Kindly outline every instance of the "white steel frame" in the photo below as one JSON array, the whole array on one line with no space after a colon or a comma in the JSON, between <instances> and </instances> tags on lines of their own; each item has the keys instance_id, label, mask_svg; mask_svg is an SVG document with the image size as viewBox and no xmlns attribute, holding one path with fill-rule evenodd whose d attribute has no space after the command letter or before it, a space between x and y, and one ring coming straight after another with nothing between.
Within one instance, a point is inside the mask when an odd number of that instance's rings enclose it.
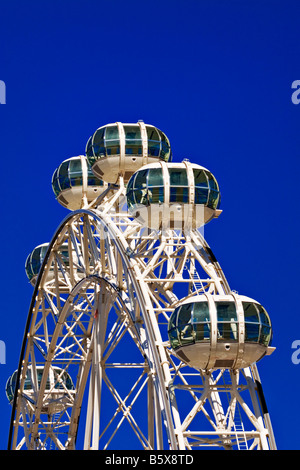
<instances>
[{"instance_id":1,"label":"white steel frame","mask_svg":"<svg viewBox=\"0 0 300 470\"><path fill-rule=\"evenodd\" d=\"M144 228L127 212L125 188L121 177L118 187L110 187L96 200L82 209L69 214L57 229L49 246L35 286L25 331L18 371L18 385L14 399L8 449L115 449L127 444L120 441L122 427L132 430L130 448L185 450L216 447L227 449L275 449L276 445L269 416L266 408L256 364L246 369L207 371L193 369L176 357L170 347L167 332L168 317L180 301L207 292L213 294L229 294L231 290L221 268L199 230L180 231L170 230L162 232ZM46 390L47 378L57 366L71 375L75 386L74 390L65 389L59 395L56 389ZM34 373L42 365L44 370L40 385L35 379L33 394L29 397L24 388L26 373L29 367ZM69 255L64 258L60 249L63 244Z\"/></svg>"}]
</instances>

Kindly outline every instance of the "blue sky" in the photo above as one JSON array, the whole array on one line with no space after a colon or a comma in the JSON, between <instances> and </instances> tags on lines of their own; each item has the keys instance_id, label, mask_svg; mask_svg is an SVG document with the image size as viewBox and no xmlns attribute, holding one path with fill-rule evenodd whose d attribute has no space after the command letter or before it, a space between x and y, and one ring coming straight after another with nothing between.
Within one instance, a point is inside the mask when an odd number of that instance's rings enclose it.
<instances>
[{"instance_id":1,"label":"blue sky","mask_svg":"<svg viewBox=\"0 0 300 470\"><path fill-rule=\"evenodd\" d=\"M300 449L298 426L300 415L299 393L300 381L300 366L292 362L292 343L300 338L299 308L295 302L299 295L299 242L300 106L292 103L292 83L300 78L299 46L300 42L299 14L300 2L291 0L142 0L78 0L42 1L0 0L0 79L6 83L6 104L0 106L1 218L2 298L0 312L0 340L6 344L6 364L0 364L0 449L6 449L11 410L4 392L7 377L16 369L32 291L25 274L24 265L27 255L35 246L50 240L56 228L68 212L56 202L51 186L51 177L56 167L65 159L84 153L86 142L95 129L112 121L135 122L140 119L156 126L168 135L176 162L185 158L209 168L218 180L222 195L222 216L205 227L205 236L221 265L232 288L261 302L270 314L273 325L275 353L258 364L277 444L279 449Z\"/></svg>"}]
</instances>

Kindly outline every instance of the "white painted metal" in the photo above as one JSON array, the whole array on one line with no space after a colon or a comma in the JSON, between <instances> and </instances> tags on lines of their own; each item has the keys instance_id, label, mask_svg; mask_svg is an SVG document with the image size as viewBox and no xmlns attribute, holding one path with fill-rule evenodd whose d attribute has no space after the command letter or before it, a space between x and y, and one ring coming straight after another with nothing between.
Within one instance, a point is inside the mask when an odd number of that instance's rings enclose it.
<instances>
[{"instance_id":1,"label":"white painted metal","mask_svg":"<svg viewBox=\"0 0 300 470\"><path fill-rule=\"evenodd\" d=\"M124 183L120 177L118 189L110 188L92 203L79 210L69 214L58 228L51 242L36 282L27 320L18 371L18 385L14 399L9 441L9 449L100 449L114 449L127 444L132 449L189 449L219 447L223 448L272 449L276 448L270 420L263 398L256 364L233 372L227 370L205 371L193 369L176 357L170 348L167 332L167 325L171 312L181 302L200 294L229 295L231 291L222 270L200 232L196 230L182 231L178 230L154 231L143 227L127 213ZM54 412L45 410L49 397L47 378L55 366L71 374L75 388L74 394L67 390L56 399L59 404ZM24 387L27 368L34 371L43 366L43 375L40 385L35 379L35 394L29 398ZM68 249L68 262L56 255L63 244ZM130 444L122 440L130 432Z\"/></svg>"}]
</instances>

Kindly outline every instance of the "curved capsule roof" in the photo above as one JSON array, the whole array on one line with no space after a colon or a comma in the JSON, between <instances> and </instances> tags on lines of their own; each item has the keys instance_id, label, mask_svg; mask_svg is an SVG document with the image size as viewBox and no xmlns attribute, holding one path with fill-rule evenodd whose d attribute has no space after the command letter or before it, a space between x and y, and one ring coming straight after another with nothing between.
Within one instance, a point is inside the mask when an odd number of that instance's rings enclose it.
<instances>
[{"instance_id":1,"label":"curved capsule roof","mask_svg":"<svg viewBox=\"0 0 300 470\"><path fill-rule=\"evenodd\" d=\"M138 123L114 123L98 128L95 132L89 139L86 146L86 154L89 162L95 174L106 181L115 183L119 174L123 175L125 181L127 181L133 172L142 166L152 161L160 160L169 161L172 159L172 155L170 143L168 137L159 129L140 120ZM109 159L109 163L104 161Z\"/></svg>"},{"instance_id":2,"label":"curved capsule roof","mask_svg":"<svg viewBox=\"0 0 300 470\"><path fill-rule=\"evenodd\" d=\"M265 355L272 340L272 330L270 318L265 309L256 301L245 296L231 295L224 296L204 294L184 302L174 310L170 317L168 328L168 333L171 346L180 358L194 367L203 369L225 367L233 368L246 367L255 362Z\"/></svg>"},{"instance_id":3,"label":"curved capsule roof","mask_svg":"<svg viewBox=\"0 0 300 470\"><path fill-rule=\"evenodd\" d=\"M84 202L90 202L103 192L106 186L104 182L95 176L90 167L85 156L80 155L63 161L59 167L54 172L52 179L52 187L55 195L59 203L65 207L74 210L83 207Z\"/></svg>"}]
</instances>

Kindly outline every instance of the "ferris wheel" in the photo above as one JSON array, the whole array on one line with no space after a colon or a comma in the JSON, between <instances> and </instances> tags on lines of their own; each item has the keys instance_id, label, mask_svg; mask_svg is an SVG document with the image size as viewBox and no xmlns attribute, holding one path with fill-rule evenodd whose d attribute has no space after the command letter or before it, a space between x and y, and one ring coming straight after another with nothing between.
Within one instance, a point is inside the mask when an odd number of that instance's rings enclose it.
<instances>
[{"instance_id":1,"label":"ferris wheel","mask_svg":"<svg viewBox=\"0 0 300 470\"><path fill-rule=\"evenodd\" d=\"M269 315L259 302L231 290L220 266L202 233L201 227L220 215L220 191L216 178L208 169L187 160L173 162L169 138L157 128L141 121L133 124L112 123L97 129L87 142L86 154L66 159L53 173L52 186L58 202L70 211L56 230L51 240L36 247L26 259L26 273L34 289L27 319L18 367L6 383L6 393L12 407L8 449L102 449L189 450L202 448L245 449L275 449L276 445L256 364L261 358L272 353L272 329Z\"/></svg>"}]
</instances>

